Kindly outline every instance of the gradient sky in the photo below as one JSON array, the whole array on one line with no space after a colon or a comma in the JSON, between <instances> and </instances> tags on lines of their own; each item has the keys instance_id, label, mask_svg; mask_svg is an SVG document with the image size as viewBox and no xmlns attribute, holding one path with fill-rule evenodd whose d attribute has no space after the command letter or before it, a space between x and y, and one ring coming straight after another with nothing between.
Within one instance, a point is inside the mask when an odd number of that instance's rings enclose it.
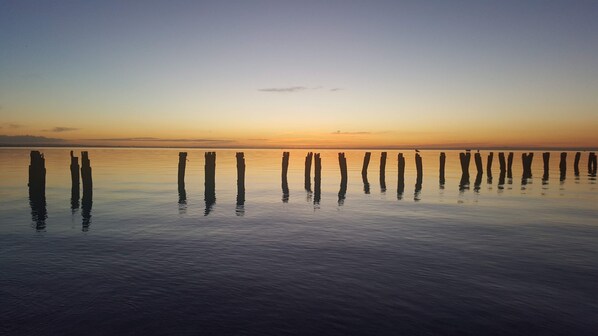
<instances>
[{"instance_id":1,"label":"gradient sky","mask_svg":"<svg viewBox=\"0 0 598 336\"><path fill-rule=\"evenodd\" d=\"M66 143L120 145L263 146L267 147L324 146L372 147L429 146L598 146L598 1L130 1L0 1L0 142L27 142L26 135L66 139Z\"/></svg>"}]
</instances>

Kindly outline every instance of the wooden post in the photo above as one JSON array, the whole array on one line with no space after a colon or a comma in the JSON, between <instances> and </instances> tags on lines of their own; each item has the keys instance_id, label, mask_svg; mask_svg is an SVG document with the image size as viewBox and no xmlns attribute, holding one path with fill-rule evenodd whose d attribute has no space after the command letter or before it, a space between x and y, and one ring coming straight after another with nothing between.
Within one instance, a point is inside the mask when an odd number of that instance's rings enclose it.
<instances>
[{"instance_id":1,"label":"wooden post","mask_svg":"<svg viewBox=\"0 0 598 336\"><path fill-rule=\"evenodd\" d=\"M533 157L533 153L522 153L522 158L523 172L522 179L527 179L532 178L532 172L531 168Z\"/></svg>"},{"instance_id":2,"label":"wooden post","mask_svg":"<svg viewBox=\"0 0 598 336\"><path fill-rule=\"evenodd\" d=\"M362 179L364 186L364 190L365 194L369 194L370 192L370 187L369 182L367 176L367 171L369 164L371 156L371 152L366 152L364 158L361 174L362 175Z\"/></svg>"},{"instance_id":3,"label":"wooden post","mask_svg":"<svg viewBox=\"0 0 598 336\"><path fill-rule=\"evenodd\" d=\"M490 152L487 158L487 179L488 183L492 183L492 172L493 156L493 152Z\"/></svg>"},{"instance_id":4,"label":"wooden post","mask_svg":"<svg viewBox=\"0 0 598 336\"><path fill-rule=\"evenodd\" d=\"M415 156L416 167L417 175L416 179L415 192L419 192L421 189L423 177L423 168L422 159L419 153L416 153Z\"/></svg>"},{"instance_id":5,"label":"wooden post","mask_svg":"<svg viewBox=\"0 0 598 336\"><path fill-rule=\"evenodd\" d=\"M381 153L380 162L380 183L381 191L384 192L386 191L385 175L385 171L387 156L387 152L383 152Z\"/></svg>"},{"instance_id":6,"label":"wooden post","mask_svg":"<svg viewBox=\"0 0 598 336\"><path fill-rule=\"evenodd\" d=\"M245 198L245 169L246 169L244 156L244 152L236 152L237 174L237 205L243 205Z\"/></svg>"},{"instance_id":7,"label":"wooden post","mask_svg":"<svg viewBox=\"0 0 598 336\"><path fill-rule=\"evenodd\" d=\"M483 173L483 169L481 156L482 155L478 152L474 154L474 161L476 166L477 174L481 174Z\"/></svg>"},{"instance_id":8,"label":"wooden post","mask_svg":"<svg viewBox=\"0 0 598 336\"><path fill-rule=\"evenodd\" d=\"M468 189L470 183L469 166L471 157L471 153L469 152L465 152L467 153L460 153L460 161L462 172L461 180L460 183L459 187L461 191L467 189Z\"/></svg>"},{"instance_id":9,"label":"wooden post","mask_svg":"<svg viewBox=\"0 0 598 336\"><path fill-rule=\"evenodd\" d=\"M439 174L439 182L441 186L445 184L445 172L446 154L443 152L441 152L440 155Z\"/></svg>"},{"instance_id":10,"label":"wooden post","mask_svg":"<svg viewBox=\"0 0 598 336\"><path fill-rule=\"evenodd\" d=\"M511 179L512 177L512 170L513 158L514 154L513 152L509 152L507 162L507 178Z\"/></svg>"},{"instance_id":11,"label":"wooden post","mask_svg":"<svg viewBox=\"0 0 598 336\"><path fill-rule=\"evenodd\" d=\"M305 159L305 178L304 185L305 183L305 188L307 191L311 191L311 169L313 154L312 152L308 152Z\"/></svg>"},{"instance_id":12,"label":"wooden post","mask_svg":"<svg viewBox=\"0 0 598 336\"><path fill-rule=\"evenodd\" d=\"M289 192L287 175L289 162L290 153L288 152L283 152L282 165L282 175L281 173L283 197L282 199L284 203L287 203L289 199Z\"/></svg>"},{"instance_id":13,"label":"wooden post","mask_svg":"<svg viewBox=\"0 0 598 336\"><path fill-rule=\"evenodd\" d=\"M321 160L320 153L315 153L314 158L315 167L314 176L315 180L314 181L314 187L315 191L314 196L314 204L318 204L320 202L321 190Z\"/></svg>"},{"instance_id":14,"label":"wooden post","mask_svg":"<svg viewBox=\"0 0 598 336\"><path fill-rule=\"evenodd\" d=\"M560 161L559 165L560 173L560 181L564 181L566 178L566 160L567 154L566 152L562 152L560 155Z\"/></svg>"},{"instance_id":15,"label":"wooden post","mask_svg":"<svg viewBox=\"0 0 598 336\"><path fill-rule=\"evenodd\" d=\"M205 216L209 215L214 204L216 200L215 191L215 176L216 156L216 152L205 152L205 163L204 168L205 178L204 187L205 185L204 198L206 207L204 213Z\"/></svg>"},{"instance_id":16,"label":"wooden post","mask_svg":"<svg viewBox=\"0 0 598 336\"><path fill-rule=\"evenodd\" d=\"M498 154L499 160L499 168L501 172L506 172L506 164L504 152L499 152L499 156Z\"/></svg>"},{"instance_id":17,"label":"wooden post","mask_svg":"<svg viewBox=\"0 0 598 336\"><path fill-rule=\"evenodd\" d=\"M550 152L544 152L543 155L543 176L542 180L544 181L548 181L549 177L549 166Z\"/></svg>"},{"instance_id":18,"label":"wooden post","mask_svg":"<svg viewBox=\"0 0 598 336\"><path fill-rule=\"evenodd\" d=\"M364 158L362 169L362 173L361 171L362 176L367 176L367 170L369 165L371 154L371 152L366 152Z\"/></svg>"},{"instance_id":19,"label":"wooden post","mask_svg":"<svg viewBox=\"0 0 598 336\"><path fill-rule=\"evenodd\" d=\"M181 185L181 183L184 187L185 181L185 175L187 156L187 152L179 152L178 174L178 184Z\"/></svg>"},{"instance_id":20,"label":"wooden post","mask_svg":"<svg viewBox=\"0 0 598 336\"><path fill-rule=\"evenodd\" d=\"M87 150L80 153L82 157L81 164L81 175L83 187L83 197L91 196L93 192L92 173L92 168L91 168L88 154Z\"/></svg>"},{"instance_id":21,"label":"wooden post","mask_svg":"<svg viewBox=\"0 0 598 336\"><path fill-rule=\"evenodd\" d=\"M591 163L591 170L590 175L592 176L596 176L597 174L598 161L597 156L594 152L590 153L592 158Z\"/></svg>"},{"instance_id":22,"label":"wooden post","mask_svg":"<svg viewBox=\"0 0 598 336\"><path fill-rule=\"evenodd\" d=\"M576 152L575 158L574 161L574 172L575 176L579 176L580 175L579 164L581 156L581 152Z\"/></svg>"},{"instance_id":23,"label":"wooden post","mask_svg":"<svg viewBox=\"0 0 598 336\"><path fill-rule=\"evenodd\" d=\"M29 177L29 183L28 181L29 190L35 194L45 194L46 171L45 164L45 160L44 155L37 151L31 151L30 154Z\"/></svg>"},{"instance_id":24,"label":"wooden post","mask_svg":"<svg viewBox=\"0 0 598 336\"><path fill-rule=\"evenodd\" d=\"M47 217L47 213L45 193L46 172L44 155L37 151L31 151L30 156L29 175L28 180L29 198L31 209L32 219L36 224L36 230L41 231L45 229L46 225L45 221Z\"/></svg>"},{"instance_id":25,"label":"wooden post","mask_svg":"<svg viewBox=\"0 0 598 336\"><path fill-rule=\"evenodd\" d=\"M70 155L71 161L70 168L72 185L71 192L71 210L75 211L75 209L79 208L80 188L80 167L78 161L78 157L74 157L73 151L70 151Z\"/></svg>"},{"instance_id":26,"label":"wooden post","mask_svg":"<svg viewBox=\"0 0 598 336\"><path fill-rule=\"evenodd\" d=\"M398 198L401 199L404 191L404 182L405 164L405 160L403 154L404 153L399 153L398 156L398 186L397 190Z\"/></svg>"},{"instance_id":27,"label":"wooden post","mask_svg":"<svg viewBox=\"0 0 598 336\"><path fill-rule=\"evenodd\" d=\"M347 163L345 155L345 153L338 153L339 167L340 167L341 175L341 182L339 191L338 196L338 202L339 206L343 205L346 193L347 187L348 178L347 169Z\"/></svg>"}]
</instances>

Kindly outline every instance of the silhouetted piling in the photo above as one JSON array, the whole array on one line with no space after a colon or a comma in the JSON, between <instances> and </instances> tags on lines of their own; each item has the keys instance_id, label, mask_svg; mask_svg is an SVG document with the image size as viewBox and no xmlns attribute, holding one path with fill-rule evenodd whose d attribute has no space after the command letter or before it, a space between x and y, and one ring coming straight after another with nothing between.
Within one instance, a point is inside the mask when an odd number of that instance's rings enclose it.
<instances>
[{"instance_id":1,"label":"silhouetted piling","mask_svg":"<svg viewBox=\"0 0 598 336\"><path fill-rule=\"evenodd\" d=\"M491 152L488 154L487 161L487 181L490 185L492 182L493 177L492 172L493 156L493 152Z\"/></svg>"},{"instance_id":2,"label":"silhouetted piling","mask_svg":"<svg viewBox=\"0 0 598 336\"><path fill-rule=\"evenodd\" d=\"M187 152L179 152L178 174L178 184L183 184L184 186L185 180L185 175L187 156Z\"/></svg>"},{"instance_id":3,"label":"silhouetted piling","mask_svg":"<svg viewBox=\"0 0 598 336\"><path fill-rule=\"evenodd\" d=\"M81 174L83 189L83 197L91 196L93 192L92 173L92 167L91 169L88 153L86 150L81 153Z\"/></svg>"},{"instance_id":4,"label":"silhouetted piling","mask_svg":"<svg viewBox=\"0 0 598 336\"><path fill-rule=\"evenodd\" d=\"M479 174L483 174L483 170L481 154L478 152L474 154L474 160L476 167L476 173Z\"/></svg>"},{"instance_id":5,"label":"silhouetted piling","mask_svg":"<svg viewBox=\"0 0 598 336\"><path fill-rule=\"evenodd\" d=\"M45 164L45 160L44 155L37 151L31 151L30 155L29 176L28 185L30 193L39 194L45 194L46 171Z\"/></svg>"},{"instance_id":6,"label":"silhouetted piling","mask_svg":"<svg viewBox=\"0 0 598 336\"><path fill-rule=\"evenodd\" d=\"M512 167L514 154L513 152L509 152L507 162L507 178L512 179Z\"/></svg>"},{"instance_id":7,"label":"silhouetted piling","mask_svg":"<svg viewBox=\"0 0 598 336\"><path fill-rule=\"evenodd\" d=\"M579 176L580 175L579 164L581 156L581 152L576 152L576 154L574 160L574 172L575 176Z\"/></svg>"},{"instance_id":8,"label":"silhouetted piling","mask_svg":"<svg viewBox=\"0 0 598 336\"><path fill-rule=\"evenodd\" d=\"M364 157L362 169L361 173L364 186L364 190L365 194L369 194L370 192L370 185L367 176L367 171L369 164L371 156L371 152L366 152Z\"/></svg>"},{"instance_id":9,"label":"silhouetted piling","mask_svg":"<svg viewBox=\"0 0 598 336\"><path fill-rule=\"evenodd\" d=\"M566 152L562 152L560 155L560 161L559 165L560 175L560 181L564 181L566 178L566 166L567 168L566 162L567 154Z\"/></svg>"},{"instance_id":10,"label":"silhouetted piling","mask_svg":"<svg viewBox=\"0 0 598 336\"><path fill-rule=\"evenodd\" d=\"M380 183L381 191L384 192L386 191L385 172L386 163L387 157L387 152L383 152L381 153L380 162Z\"/></svg>"},{"instance_id":11,"label":"silhouetted piling","mask_svg":"<svg viewBox=\"0 0 598 336\"><path fill-rule=\"evenodd\" d=\"M446 154L443 152L440 153L439 176L439 183L441 186L445 184L445 172Z\"/></svg>"},{"instance_id":12,"label":"silhouetted piling","mask_svg":"<svg viewBox=\"0 0 598 336\"><path fill-rule=\"evenodd\" d=\"M504 152L499 152L498 156L499 158L499 166L500 172L506 172L506 164Z\"/></svg>"},{"instance_id":13,"label":"silhouetted piling","mask_svg":"<svg viewBox=\"0 0 598 336\"><path fill-rule=\"evenodd\" d=\"M417 172L415 189L416 191L417 192L421 190L423 177L423 168L422 159L419 153L415 153L416 172Z\"/></svg>"},{"instance_id":14,"label":"silhouetted piling","mask_svg":"<svg viewBox=\"0 0 598 336\"><path fill-rule=\"evenodd\" d=\"M75 210L75 209L79 208L80 188L80 168L78 160L78 157L75 157L73 151L70 151L70 155L71 161L70 168L72 185L71 190L71 210Z\"/></svg>"},{"instance_id":15,"label":"silhouetted piling","mask_svg":"<svg viewBox=\"0 0 598 336\"><path fill-rule=\"evenodd\" d=\"M244 154L243 152L236 152L237 174L237 205L243 205L245 200L245 171L246 167L245 163Z\"/></svg>"},{"instance_id":16,"label":"silhouetted piling","mask_svg":"<svg viewBox=\"0 0 598 336\"><path fill-rule=\"evenodd\" d=\"M523 172L522 179L528 179L532 178L532 169L531 169L533 158L534 153L522 153L522 158Z\"/></svg>"},{"instance_id":17,"label":"silhouetted piling","mask_svg":"<svg viewBox=\"0 0 598 336\"><path fill-rule=\"evenodd\" d=\"M283 197L282 199L284 203L287 203L289 198L289 192L288 181L287 177L289 161L290 153L288 152L283 152L282 165L282 174L281 172L282 186Z\"/></svg>"},{"instance_id":18,"label":"silhouetted piling","mask_svg":"<svg viewBox=\"0 0 598 336\"><path fill-rule=\"evenodd\" d=\"M320 202L321 190L321 160L320 153L315 153L314 158L314 164L315 168L314 173L314 204L318 204Z\"/></svg>"},{"instance_id":19,"label":"silhouetted piling","mask_svg":"<svg viewBox=\"0 0 598 336\"><path fill-rule=\"evenodd\" d=\"M478 172L477 171L476 176L474 183L474 190L475 192L479 192L481 185L483 174L483 173Z\"/></svg>"},{"instance_id":20,"label":"silhouetted piling","mask_svg":"<svg viewBox=\"0 0 598 336\"><path fill-rule=\"evenodd\" d=\"M340 167L341 175L341 180L340 187L338 195L338 203L339 205L343 205L347 189L348 176L347 171L347 163L345 155L345 153L338 153L339 167Z\"/></svg>"},{"instance_id":21,"label":"silhouetted piling","mask_svg":"<svg viewBox=\"0 0 598 336\"><path fill-rule=\"evenodd\" d=\"M404 183L405 167L405 160L403 154L404 153L399 153L398 156L398 179L397 194L399 199L401 199L404 192L404 187L405 187Z\"/></svg>"},{"instance_id":22,"label":"silhouetted piling","mask_svg":"<svg viewBox=\"0 0 598 336\"><path fill-rule=\"evenodd\" d=\"M597 158L596 154L594 152L590 152L589 154L588 163L588 174L591 176L596 176L597 172L598 161Z\"/></svg>"},{"instance_id":23,"label":"silhouetted piling","mask_svg":"<svg viewBox=\"0 0 598 336\"><path fill-rule=\"evenodd\" d=\"M307 191L311 191L311 168L313 156L313 152L309 152L306 156L305 161L305 177L304 182L305 188Z\"/></svg>"},{"instance_id":24,"label":"silhouetted piling","mask_svg":"<svg viewBox=\"0 0 598 336\"><path fill-rule=\"evenodd\" d=\"M459 187L460 190L464 190L469 188L470 181L469 168L470 161L471 157L471 153L468 151L469 152L459 154L460 161L462 173L460 182Z\"/></svg>"},{"instance_id":25,"label":"silhouetted piling","mask_svg":"<svg viewBox=\"0 0 598 336\"><path fill-rule=\"evenodd\" d=\"M35 224L36 230L40 231L45 229L46 225L45 221L47 217L47 213L45 193L46 172L44 155L37 151L31 151L30 156L29 175L28 180L29 198L31 210L32 220Z\"/></svg>"},{"instance_id":26,"label":"silhouetted piling","mask_svg":"<svg viewBox=\"0 0 598 336\"><path fill-rule=\"evenodd\" d=\"M545 152L542 154L543 158L543 176L542 180L545 182L548 181L549 177L549 164L550 154L549 152Z\"/></svg>"},{"instance_id":27,"label":"silhouetted piling","mask_svg":"<svg viewBox=\"0 0 598 336\"><path fill-rule=\"evenodd\" d=\"M206 217L210 213L212 208L215 203L216 199L215 192L215 180L216 158L216 152L205 152L205 160L204 171L205 179L204 183L205 189L204 193L205 209L204 214Z\"/></svg>"}]
</instances>

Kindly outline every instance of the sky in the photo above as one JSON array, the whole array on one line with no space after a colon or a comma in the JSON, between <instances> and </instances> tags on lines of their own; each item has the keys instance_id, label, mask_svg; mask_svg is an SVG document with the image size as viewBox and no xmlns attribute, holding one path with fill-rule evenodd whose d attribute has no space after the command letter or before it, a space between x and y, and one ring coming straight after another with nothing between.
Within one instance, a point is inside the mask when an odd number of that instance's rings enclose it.
<instances>
[{"instance_id":1,"label":"sky","mask_svg":"<svg viewBox=\"0 0 598 336\"><path fill-rule=\"evenodd\" d=\"M598 147L598 1L347 1L54 1L0 0L0 144L43 143L97 145L300 148L305 147L389 148L414 147L454 148L467 147Z\"/></svg>"}]
</instances>

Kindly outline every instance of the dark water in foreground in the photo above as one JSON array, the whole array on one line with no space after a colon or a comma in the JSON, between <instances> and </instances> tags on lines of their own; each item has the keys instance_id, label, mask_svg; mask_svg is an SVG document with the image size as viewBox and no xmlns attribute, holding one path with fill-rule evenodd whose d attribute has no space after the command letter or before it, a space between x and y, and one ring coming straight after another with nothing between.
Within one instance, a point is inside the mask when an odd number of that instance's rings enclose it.
<instances>
[{"instance_id":1,"label":"dark water in foreground","mask_svg":"<svg viewBox=\"0 0 598 336\"><path fill-rule=\"evenodd\" d=\"M337 335L363 334L376 335L590 335L598 333L598 190L595 177L586 176L587 153L582 156L580 177L573 176L571 153L566 180L559 181L557 152L552 154L550 179L542 184L542 155L535 154L532 179L521 185L521 153L515 153L514 179L499 188L496 151L493 182L474 186L475 166L472 159L470 189L459 190L460 170L457 152L447 152L446 185L438 187L438 152L423 151L424 175L422 190L416 194L413 153L407 152L406 192L398 199L396 151L389 151L385 192L378 183L378 152L373 152L369 173L370 192L366 195L360 173L363 151L347 151L349 182L344 203L338 200L340 176L335 151L322 151L322 192L320 202L303 189L303 162L306 151L291 151L288 201L283 203L280 176L281 150L244 150L247 164L245 204L237 205L234 151L217 150L216 203L205 207L203 181L203 150L189 150L185 201L180 201L176 183L178 150L118 149L90 149L94 181L92 208L71 207L68 150L42 149L46 156L47 182L45 212L30 206L27 188L28 149L0 149L0 335L117 335L189 334L259 335L314 334ZM37 217L47 211L47 219Z\"/></svg>"}]
</instances>

